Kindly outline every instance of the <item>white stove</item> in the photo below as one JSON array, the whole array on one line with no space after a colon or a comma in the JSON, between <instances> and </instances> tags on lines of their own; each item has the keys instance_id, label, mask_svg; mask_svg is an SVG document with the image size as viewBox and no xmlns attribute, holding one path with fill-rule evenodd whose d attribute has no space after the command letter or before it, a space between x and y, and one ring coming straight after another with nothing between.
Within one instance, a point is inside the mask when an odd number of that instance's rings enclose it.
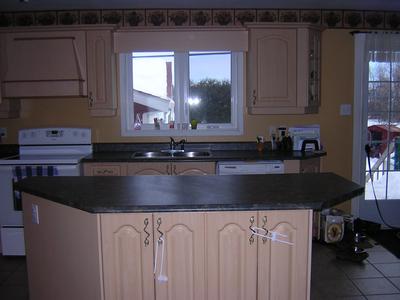
<instances>
[{"instance_id":1,"label":"white stove","mask_svg":"<svg viewBox=\"0 0 400 300\"><path fill-rule=\"evenodd\" d=\"M22 208L21 194L13 189L13 184L24 178L34 176L77 176L81 175L81 167L80 162L82 158L92 153L91 134L91 130L87 128L37 128L33 129L24 129L19 131L18 141L19 143L19 155L9 157L0 159L0 221L1 231L0 240L2 255L25 255L23 232L21 206Z\"/></svg>"}]
</instances>

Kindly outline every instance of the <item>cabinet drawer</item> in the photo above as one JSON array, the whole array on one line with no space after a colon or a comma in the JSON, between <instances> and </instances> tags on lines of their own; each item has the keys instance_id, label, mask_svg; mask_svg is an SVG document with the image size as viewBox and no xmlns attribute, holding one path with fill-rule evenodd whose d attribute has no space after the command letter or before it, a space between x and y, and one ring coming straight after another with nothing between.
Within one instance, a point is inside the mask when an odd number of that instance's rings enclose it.
<instances>
[{"instance_id":1,"label":"cabinet drawer","mask_svg":"<svg viewBox=\"0 0 400 300\"><path fill-rule=\"evenodd\" d=\"M87 176L125 176L127 172L126 169L127 169L125 164L85 164L84 167L84 175Z\"/></svg>"}]
</instances>

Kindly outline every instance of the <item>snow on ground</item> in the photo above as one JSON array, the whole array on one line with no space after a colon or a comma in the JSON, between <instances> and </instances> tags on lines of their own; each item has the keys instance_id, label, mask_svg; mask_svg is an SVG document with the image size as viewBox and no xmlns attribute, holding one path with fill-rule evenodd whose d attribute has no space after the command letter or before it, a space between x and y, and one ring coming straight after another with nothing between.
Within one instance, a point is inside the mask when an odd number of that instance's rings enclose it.
<instances>
[{"instance_id":1,"label":"snow on ground","mask_svg":"<svg viewBox=\"0 0 400 300\"><path fill-rule=\"evenodd\" d=\"M396 200L400 199L400 172L389 172L389 178L386 172L383 176L381 173L378 180L375 175L373 185L374 183L375 191L378 200L381 199L385 199L386 195L386 183L388 178L388 194L387 196L388 200ZM373 200L374 198L371 181L369 181L365 187L365 200Z\"/></svg>"},{"instance_id":2,"label":"snow on ground","mask_svg":"<svg viewBox=\"0 0 400 300\"><path fill-rule=\"evenodd\" d=\"M388 192L387 196L388 200L400 199L400 171L390 171L389 173L380 171L379 172L375 172L373 176L374 178L373 184L375 188L375 192L378 200L386 198L386 184L388 187ZM375 198L373 193L371 179L366 183L365 190L365 200L372 200ZM374 165L378 160L378 158L370 158L371 167L372 169ZM392 153L391 158L390 170L393 170L394 160L394 156ZM369 170L368 161L366 161L366 170ZM382 165L379 169L382 170ZM384 163L386 166L386 161ZM386 175L389 174L389 176Z\"/></svg>"}]
</instances>

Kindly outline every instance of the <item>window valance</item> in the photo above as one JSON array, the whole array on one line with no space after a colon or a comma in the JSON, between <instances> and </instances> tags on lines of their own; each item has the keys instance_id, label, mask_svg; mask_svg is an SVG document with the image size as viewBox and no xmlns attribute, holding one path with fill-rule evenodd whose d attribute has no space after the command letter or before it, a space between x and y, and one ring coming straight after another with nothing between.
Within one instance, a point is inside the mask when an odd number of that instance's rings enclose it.
<instances>
[{"instance_id":1,"label":"window valance","mask_svg":"<svg viewBox=\"0 0 400 300\"><path fill-rule=\"evenodd\" d=\"M247 30L240 28L219 29L206 27L199 29L160 29L154 30L150 29L124 30L119 30L114 33L114 51L117 53L125 53L135 51L211 51L215 50L238 51L248 51L248 34Z\"/></svg>"}]
</instances>

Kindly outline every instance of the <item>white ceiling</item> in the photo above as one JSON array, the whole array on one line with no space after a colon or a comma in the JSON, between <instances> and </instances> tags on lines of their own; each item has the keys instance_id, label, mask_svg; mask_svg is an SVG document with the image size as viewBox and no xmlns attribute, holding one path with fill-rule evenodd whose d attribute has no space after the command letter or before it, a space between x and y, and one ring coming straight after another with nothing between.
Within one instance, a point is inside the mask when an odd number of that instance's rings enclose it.
<instances>
[{"instance_id":1,"label":"white ceiling","mask_svg":"<svg viewBox=\"0 0 400 300\"><path fill-rule=\"evenodd\" d=\"M84 9L112 9L121 8L125 9L134 8L186 8L190 9L197 8L281 8L326 9L344 9L367 10L388 10L392 11L396 10L400 11L400 0L279 0L281 1L273 0L0 0L0 11L24 11L47 10Z\"/></svg>"}]
</instances>

